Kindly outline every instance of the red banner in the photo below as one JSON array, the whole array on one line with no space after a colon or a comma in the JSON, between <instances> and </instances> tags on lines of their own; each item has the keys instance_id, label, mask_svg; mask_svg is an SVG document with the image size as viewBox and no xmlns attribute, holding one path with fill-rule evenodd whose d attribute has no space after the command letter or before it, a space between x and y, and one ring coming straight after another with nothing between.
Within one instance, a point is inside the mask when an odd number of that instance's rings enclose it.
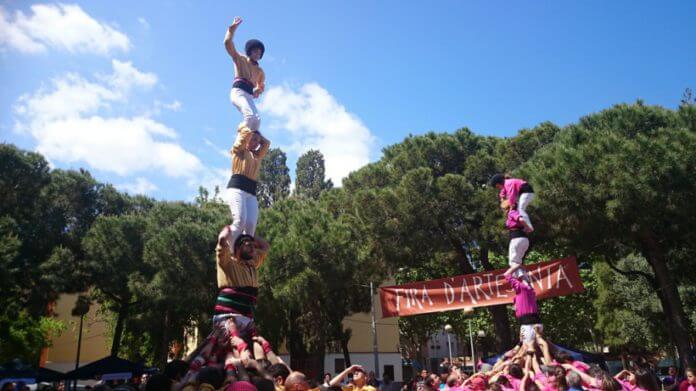
<instances>
[{"instance_id":1,"label":"red banner","mask_svg":"<svg viewBox=\"0 0 696 391\"><path fill-rule=\"evenodd\" d=\"M428 281L415 282L394 286L380 287L380 295L383 317L406 316L461 309L468 307L481 307L512 303L515 293L503 275L505 269L493 271L464 275ZM584 287L580 278L575 256L562 259L523 266L531 273L532 284L539 299L565 295L584 291Z\"/></svg>"}]
</instances>

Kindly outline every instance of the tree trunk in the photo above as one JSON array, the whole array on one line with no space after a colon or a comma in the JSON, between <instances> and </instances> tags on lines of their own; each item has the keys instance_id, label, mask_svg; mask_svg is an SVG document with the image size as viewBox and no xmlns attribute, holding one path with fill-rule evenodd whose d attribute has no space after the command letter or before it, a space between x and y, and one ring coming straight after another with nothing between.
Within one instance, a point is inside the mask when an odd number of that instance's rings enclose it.
<instances>
[{"instance_id":1,"label":"tree trunk","mask_svg":"<svg viewBox=\"0 0 696 391\"><path fill-rule=\"evenodd\" d=\"M508 350L513 344L510 322L508 317L506 305L499 305L497 306L487 307L492 317L495 335L495 347L498 352L502 352ZM494 269L489 260L488 248L484 245L480 245L480 251L481 263L485 270L490 271Z\"/></svg>"},{"instance_id":2,"label":"tree trunk","mask_svg":"<svg viewBox=\"0 0 696 391\"><path fill-rule=\"evenodd\" d=\"M658 285L657 293L662 305L666 318L666 322L670 337L676 348L679 354L680 362L682 369L694 364L690 359L690 348L689 321L685 314L680 296L677 287L668 270L664 253L651 233L647 231L641 232L641 242L643 255L649 262L655 275L655 279Z\"/></svg>"},{"instance_id":3,"label":"tree trunk","mask_svg":"<svg viewBox=\"0 0 696 391\"><path fill-rule=\"evenodd\" d=\"M308 374L311 378L318 379L323 378L323 374L325 373L325 361L326 343L321 343L316 352L313 354L315 363L311 369Z\"/></svg>"},{"instance_id":4,"label":"tree trunk","mask_svg":"<svg viewBox=\"0 0 696 391\"><path fill-rule=\"evenodd\" d=\"M302 337L293 322L291 320L287 335L287 346L290 357L290 367L296 370L306 373L306 370L309 365L307 361L309 355L305 348ZM290 313L291 319L295 319L300 318L296 314Z\"/></svg>"},{"instance_id":5,"label":"tree trunk","mask_svg":"<svg viewBox=\"0 0 696 391\"><path fill-rule=\"evenodd\" d=\"M117 322L112 343L111 356L117 356L120 348L120 344L123 332L124 324L126 319L128 315L129 307L129 303L124 303L120 305L120 306L117 318Z\"/></svg>"},{"instance_id":6,"label":"tree trunk","mask_svg":"<svg viewBox=\"0 0 696 391\"><path fill-rule=\"evenodd\" d=\"M168 333L169 319L169 311L167 310L164 315L163 324L162 336L160 348L160 355L159 362L162 368L166 367L168 357L169 349Z\"/></svg>"},{"instance_id":7,"label":"tree trunk","mask_svg":"<svg viewBox=\"0 0 696 391\"><path fill-rule=\"evenodd\" d=\"M351 366L350 351L349 353L348 344L349 340L346 338L341 338L340 342L342 351L344 357L345 367L347 368Z\"/></svg>"}]
</instances>

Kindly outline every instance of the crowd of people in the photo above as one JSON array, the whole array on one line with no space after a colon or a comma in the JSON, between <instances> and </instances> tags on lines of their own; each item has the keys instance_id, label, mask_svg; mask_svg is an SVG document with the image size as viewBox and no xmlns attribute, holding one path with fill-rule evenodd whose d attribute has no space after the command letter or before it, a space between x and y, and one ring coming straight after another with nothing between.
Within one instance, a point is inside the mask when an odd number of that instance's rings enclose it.
<instances>
[{"instance_id":1,"label":"crowd of people","mask_svg":"<svg viewBox=\"0 0 696 391\"><path fill-rule=\"evenodd\" d=\"M668 376L661 379L657 377L655 371L647 365L636 365L630 370L624 370L613 376L606 370L595 364L588 364L574 359L566 352L557 348L538 334L531 348L524 342L502 355L494 365L482 364L478 367L478 372L469 375L464 366L456 362L450 363L446 358L435 373L423 369L415 378L403 385L402 391L575 391L587 390L592 391L655 391L659 390L674 391L696 391L696 368L688 368L684 377L679 376L676 367L670 367Z\"/></svg>"}]
</instances>

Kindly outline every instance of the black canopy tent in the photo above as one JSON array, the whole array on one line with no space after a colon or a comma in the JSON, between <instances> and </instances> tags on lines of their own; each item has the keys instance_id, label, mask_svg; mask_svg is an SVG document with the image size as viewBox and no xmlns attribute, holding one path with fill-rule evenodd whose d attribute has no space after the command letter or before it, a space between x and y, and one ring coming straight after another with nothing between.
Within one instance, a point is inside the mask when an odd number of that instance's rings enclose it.
<instances>
[{"instance_id":1,"label":"black canopy tent","mask_svg":"<svg viewBox=\"0 0 696 391\"><path fill-rule=\"evenodd\" d=\"M63 380L67 377L64 373L46 368L23 368L19 369L11 368L8 369L0 368L0 384L3 384L7 382L15 382L22 381L28 384L31 384L45 382L55 382Z\"/></svg>"},{"instance_id":2,"label":"black canopy tent","mask_svg":"<svg viewBox=\"0 0 696 391\"><path fill-rule=\"evenodd\" d=\"M145 370L144 365L124 359L119 358L115 356L109 356L90 363L76 369L65 374L66 378L72 380L102 379L104 375L123 374L123 375L130 374L130 376L142 374Z\"/></svg>"}]
</instances>

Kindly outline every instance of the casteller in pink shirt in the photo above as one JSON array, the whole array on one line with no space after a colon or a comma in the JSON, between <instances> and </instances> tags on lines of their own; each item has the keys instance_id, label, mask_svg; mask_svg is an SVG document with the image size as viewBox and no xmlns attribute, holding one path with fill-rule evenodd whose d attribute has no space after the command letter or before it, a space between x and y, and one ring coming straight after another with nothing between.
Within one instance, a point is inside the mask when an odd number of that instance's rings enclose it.
<instances>
[{"instance_id":1,"label":"casteller in pink shirt","mask_svg":"<svg viewBox=\"0 0 696 391\"><path fill-rule=\"evenodd\" d=\"M535 291L531 286L515 277L511 276L505 276L506 280L510 283L515 292L515 297L513 301L515 308L515 314L517 318L530 314L537 314L538 310Z\"/></svg>"},{"instance_id":2,"label":"casteller in pink shirt","mask_svg":"<svg viewBox=\"0 0 696 391\"><path fill-rule=\"evenodd\" d=\"M516 207L518 198L520 193L520 189L523 185L527 183L525 180L516 178L505 179L503 186L499 194L500 200L507 199L513 209Z\"/></svg>"}]
</instances>

